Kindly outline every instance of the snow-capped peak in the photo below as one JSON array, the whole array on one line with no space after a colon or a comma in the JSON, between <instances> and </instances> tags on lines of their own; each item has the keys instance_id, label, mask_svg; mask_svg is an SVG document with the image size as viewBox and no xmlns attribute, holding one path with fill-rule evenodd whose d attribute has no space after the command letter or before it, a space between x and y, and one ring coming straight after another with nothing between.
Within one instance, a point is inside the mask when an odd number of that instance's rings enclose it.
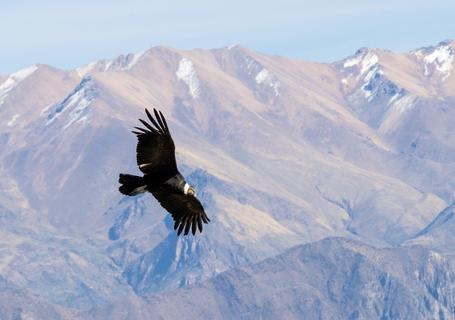
<instances>
[{"instance_id":1,"label":"snow-capped peak","mask_svg":"<svg viewBox=\"0 0 455 320\"><path fill-rule=\"evenodd\" d=\"M7 94L9 92L21 82L35 72L38 68L36 65L32 65L32 66L22 69L14 73L10 74L8 78L2 83L0 85L0 105L2 105Z\"/></svg>"},{"instance_id":2,"label":"snow-capped peak","mask_svg":"<svg viewBox=\"0 0 455 320\"><path fill-rule=\"evenodd\" d=\"M122 71L129 70L136 65L143 56L145 52L139 52L141 53L133 54L131 53L126 55L122 55L113 60L110 66L110 70L108 71Z\"/></svg>"},{"instance_id":3,"label":"snow-capped peak","mask_svg":"<svg viewBox=\"0 0 455 320\"><path fill-rule=\"evenodd\" d=\"M428 55L423 59L426 64L434 64L436 68L443 76L444 81L450 74L450 72L453 67L454 54L454 50L452 46L448 45L444 45L436 48L432 53Z\"/></svg>"},{"instance_id":4,"label":"snow-capped peak","mask_svg":"<svg viewBox=\"0 0 455 320\"><path fill-rule=\"evenodd\" d=\"M362 49L358 50L354 56L344 61L343 66L346 69L356 67L359 71L358 77L363 75L379 63L379 59L373 50Z\"/></svg>"},{"instance_id":5,"label":"snow-capped peak","mask_svg":"<svg viewBox=\"0 0 455 320\"><path fill-rule=\"evenodd\" d=\"M81 78L92 72L120 71L129 70L137 64L143 56L145 52L141 52L136 54L131 53L126 55L122 55L112 60L100 60L94 61L82 67L76 68L76 71Z\"/></svg>"},{"instance_id":6,"label":"snow-capped peak","mask_svg":"<svg viewBox=\"0 0 455 320\"><path fill-rule=\"evenodd\" d=\"M189 89L189 92L193 98L198 98L200 90L200 82L196 72L193 64L190 60L186 58L182 58L179 63L178 70L176 71L176 75L178 79L184 81L187 85Z\"/></svg>"},{"instance_id":7,"label":"snow-capped peak","mask_svg":"<svg viewBox=\"0 0 455 320\"><path fill-rule=\"evenodd\" d=\"M340 80L346 86L353 82L359 85L365 98L370 101L374 98L374 88L377 87L383 74L379 64L379 58L375 51L366 48L362 48L357 51L355 55L345 60L342 64L342 72L348 75Z\"/></svg>"},{"instance_id":8,"label":"snow-capped peak","mask_svg":"<svg viewBox=\"0 0 455 320\"><path fill-rule=\"evenodd\" d=\"M446 79L450 76L453 66L455 51L454 47L448 41L442 42L436 47L428 47L417 50L412 52L417 58L422 59L424 66L424 75L428 76L435 70L442 75L442 80Z\"/></svg>"}]
</instances>

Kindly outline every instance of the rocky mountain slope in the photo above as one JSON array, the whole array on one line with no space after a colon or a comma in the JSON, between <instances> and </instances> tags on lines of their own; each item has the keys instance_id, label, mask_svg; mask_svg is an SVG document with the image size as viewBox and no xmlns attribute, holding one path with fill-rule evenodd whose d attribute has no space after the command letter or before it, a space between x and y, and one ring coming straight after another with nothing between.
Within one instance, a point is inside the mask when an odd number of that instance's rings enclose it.
<instances>
[{"instance_id":1,"label":"rocky mountain slope","mask_svg":"<svg viewBox=\"0 0 455 320\"><path fill-rule=\"evenodd\" d=\"M343 238L326 238L328 239L306 245L299 245L280 255L250 266L225 272L204 283L185 289L178 289L160 296L152 295L146 297L148 313L162 319L176 318L221 319L237 318L242 319L418 319L453 319L455 308L454 292L455 276L455 264L453 258L447 259L437 253L428 251L421 247L378 249Z\"/></svg>"}]
</instances>

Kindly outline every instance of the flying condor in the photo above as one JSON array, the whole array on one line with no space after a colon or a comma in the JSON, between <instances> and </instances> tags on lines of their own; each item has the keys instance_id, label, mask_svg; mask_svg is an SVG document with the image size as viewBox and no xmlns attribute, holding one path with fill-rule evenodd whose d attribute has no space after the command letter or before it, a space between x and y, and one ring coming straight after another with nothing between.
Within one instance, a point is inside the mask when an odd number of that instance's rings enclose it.
<instances>
[{"instance_id":1,"label":"flying condor","mask_svg":"<svg viewBox=\"0 0 455 320\"><path fill-rule=\"evenodd\" d=\"M119 181L120 185L119 190L123 195L133 196L146 192L151 192L161 205L165 209L171 214L174 221L174 231L178 228L177 235L180 235L184 230L184 235L187 235L191 229L193 236L196 232L198 228L202 233L204 223L210 222L200 202L196 197L195 189L186 182L184 177L178 172L175 155L175 146L165 119L161 111L154 110L155 119L146 108L145 110L146 114L151 123L150 124L140 118L139 120L146 128L135 127L136 131L132 131L138 137L138 142L136 150L139 169L144 173L143 177L127 174L119 174Z\"/></svg>"}]
</instances>

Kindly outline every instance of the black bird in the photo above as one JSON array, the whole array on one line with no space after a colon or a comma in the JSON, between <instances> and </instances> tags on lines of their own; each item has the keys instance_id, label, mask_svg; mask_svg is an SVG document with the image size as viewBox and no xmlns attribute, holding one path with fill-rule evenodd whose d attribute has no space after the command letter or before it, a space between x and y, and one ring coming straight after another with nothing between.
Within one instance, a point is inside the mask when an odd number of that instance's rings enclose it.
<instances>
[{"instance_id":1,"label":"black bird","mask_svg":"<svg viewBox=\"0 0 455 320\"><path fill-rule=\"evenodd\" d=\"M143 177L127 174L119 174L119 181L122 185L118 188L122 194L132 196L149 191L172 216L175 222L174 226L174 230L178 229L177 234L180 235L184 229L185 236L189 233L190 228L194 236L198 228L201 233L203 224L210 222L200 202L196 197L195 189L187 183L182 175L178 172L175 155L175 146L164 117L161 112L154 109L155 120L146 108L145 111L152 125L141 119L138 120L147 128L134 127L138 131L132 131L138 137L138 142L136 150L137 154L137 162L140 170L144 173Z\"/></svg>"}]
</instances>

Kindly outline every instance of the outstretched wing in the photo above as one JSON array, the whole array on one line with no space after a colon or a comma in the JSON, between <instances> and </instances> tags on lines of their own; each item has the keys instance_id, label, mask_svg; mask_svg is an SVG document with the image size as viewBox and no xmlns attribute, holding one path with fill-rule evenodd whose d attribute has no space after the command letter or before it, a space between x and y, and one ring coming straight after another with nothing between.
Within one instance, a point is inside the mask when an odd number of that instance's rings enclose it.
<instances>
[{"instance_id":1,"label":"outstretched wing","mask_svg":"<svg viewBox=\"0 0 455 320\"><path fill-rule=\"evenodd\" d=\"M177 168L175 156L175 146L171 136L165 119L161 112L154 109L154 114L156 119L155 120L146 108L145 110L148 118L152 124L150 124L140 118L139 120L146 128L135 127L136 131L131 131L136 134L138 138L138 142L136 150L137 154L137 162L140 170L145 174L163 176L171 176L177 172Z\"/></svg>"},{"instance_id":2,"label":"outstretched wing","mask_svg":"<svg viewBox=\"0 0 455 320\"><path fill-rule=\"evenodd\" d=\"M153 191L152 193L162 206L164 208L171 214L174 220L174 231L178 228L177 235L180 235L184 230L184 235L187 235L191 229L193 236L196 232L198 228L201 233L203 229L203 223L207 223L211 221L207 216L202 205L196 197L188 195L172 193L165 191Z\"/></svg>"}]
</instances>

